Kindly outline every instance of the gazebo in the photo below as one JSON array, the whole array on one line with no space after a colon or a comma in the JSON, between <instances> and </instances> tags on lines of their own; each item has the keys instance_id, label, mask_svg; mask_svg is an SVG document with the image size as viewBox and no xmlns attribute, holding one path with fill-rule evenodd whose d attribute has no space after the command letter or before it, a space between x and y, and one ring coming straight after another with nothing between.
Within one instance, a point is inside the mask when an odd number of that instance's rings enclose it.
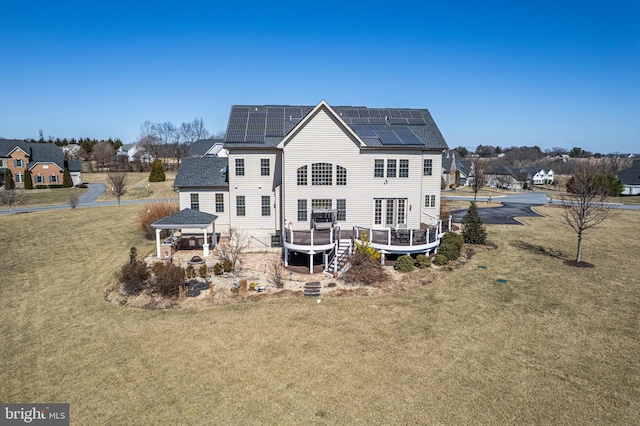
<instances>
[{"instance_id":1,"label":"gazebo","mask_svg":"<svg viewBox=\"0 0 640 426\"><path fill-rule=\"evenodd\" d=\"M163 257L161 250L162 241L160 235L162 230L167 229L171 230L171 237L164 242L170 244L175 243L174 229L181 229L198 230L203 233L204 238L203 249L203 255L208 257L209 253L208 235L212 235L215 233L214 223L218 216L192 209L186 208L172 215L166 217L150 225L156 230L156 236L157 258ZM213 238L213 247L217 243ZM208 228L211 228L210 232L208 233Z\"/></svg>"}]
</instances>

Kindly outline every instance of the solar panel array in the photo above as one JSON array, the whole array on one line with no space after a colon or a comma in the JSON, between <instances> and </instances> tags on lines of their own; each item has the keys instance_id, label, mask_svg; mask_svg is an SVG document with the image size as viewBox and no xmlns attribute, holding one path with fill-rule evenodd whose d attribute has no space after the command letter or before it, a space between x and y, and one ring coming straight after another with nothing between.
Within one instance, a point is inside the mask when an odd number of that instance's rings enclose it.
<instances>
[{"instance_id":1,"label":"solar panel array","mask_svg":"<svg viewBox=\"0 0 640 426\"><path fill-rule=\"evenodd\" d=\"M356 133L360 137L364 139L379 139L383 145L424 145L423 141L417 137L415 133L410 128L405 125L399 125L393 126L368 124L369 125L352 125L350 126Z\"/></svg>"},{"instance_id":2,"label":"solar panel array","mask_svg":"<svg viewBox=\"0 0 640 426\"><path fill-rule=\"evenodd\" d=\"M383 145L420 145L424 144L408 126L423 126L427 124L420 110L336 107L341 117L356 133L360 137L366 139L379 139ZM231 111L226 136L226 142L256 143L260 144L264 143L266 138L277 138L284 137L287 131L300 122L303 117L311 111L313 107L287 106L234 106Z\"/></svg>"}]
</instances>

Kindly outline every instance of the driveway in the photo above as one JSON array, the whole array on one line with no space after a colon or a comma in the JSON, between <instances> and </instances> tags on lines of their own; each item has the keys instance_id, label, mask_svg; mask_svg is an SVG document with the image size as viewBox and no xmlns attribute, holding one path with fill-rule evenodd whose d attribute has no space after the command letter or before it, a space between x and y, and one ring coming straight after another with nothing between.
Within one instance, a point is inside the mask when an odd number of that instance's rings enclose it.
<instances>
[{"instance_id":1,"label":"driveway","mask_svg":"<svg viewBox=\"0 0 640 426\"><path fill-rule=\"evenodd\" d=\"M478 208L480 219L486 224L520 224L514 217L541 216L530 209L535 205L544 205L549 202L549 198L546 193L534 192L524 192L519 194L492 197L492 201L500 202L503 206L492 208ZM467 211L467 209L453 211L452 215L455 222L460 222ZM473 197L466 197L443 196L443 199L472 201ZM486 202L489 197L478 197L477 202Z\"/></svg>"}]
</instances>

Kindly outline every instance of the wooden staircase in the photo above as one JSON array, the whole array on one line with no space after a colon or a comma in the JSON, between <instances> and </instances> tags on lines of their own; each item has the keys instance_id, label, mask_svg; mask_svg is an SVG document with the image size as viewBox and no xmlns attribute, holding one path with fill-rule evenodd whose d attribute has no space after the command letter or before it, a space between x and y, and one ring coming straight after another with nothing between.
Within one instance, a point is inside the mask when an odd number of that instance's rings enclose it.
<instances>
[{"instance_id":1,"label":"wooden staircase","mask_svg":"<svg viewBox=\"0 0 640 426\"><path fill-rule=\"evenodd\" d=\"M336 271L339 274L345 272L348 267L348 261L352 243L350 239L340 239L339 241L338 248L335 254L337 258L337 262L332 259L327 266L324 272L328 274L333 276ZM337 268L335 268L335 262L337 264Z\"/></svg>"}]
</instances>

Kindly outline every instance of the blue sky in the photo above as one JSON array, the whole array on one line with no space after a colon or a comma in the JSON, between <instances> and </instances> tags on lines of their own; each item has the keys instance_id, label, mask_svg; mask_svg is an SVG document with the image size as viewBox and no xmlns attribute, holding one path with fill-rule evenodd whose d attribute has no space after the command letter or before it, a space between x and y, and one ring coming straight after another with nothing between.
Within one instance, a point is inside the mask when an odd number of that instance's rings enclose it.
<instances>
[{"instance_id":1,"label":"blue sky","mask_svg":"<svg viewBox=\"0 0 640 426\"><path fill-rule=\"evenodd\" d=\"M640 1L543 1L533 2L493 1L334 2L176 2L38 2L26 0L0 4L0 137L36 139L41 128L45 136L70 137L121 138L125 143L136 141L142 121L182 123L202 116L210 132L224 131L232 104L276 104L315 105L323 98L331 105L362 105L372 107L429 108L450 147L475 147L481 143L501 146L580 147L595 152L640 152Z\"/></svg>"}]
</instances>

